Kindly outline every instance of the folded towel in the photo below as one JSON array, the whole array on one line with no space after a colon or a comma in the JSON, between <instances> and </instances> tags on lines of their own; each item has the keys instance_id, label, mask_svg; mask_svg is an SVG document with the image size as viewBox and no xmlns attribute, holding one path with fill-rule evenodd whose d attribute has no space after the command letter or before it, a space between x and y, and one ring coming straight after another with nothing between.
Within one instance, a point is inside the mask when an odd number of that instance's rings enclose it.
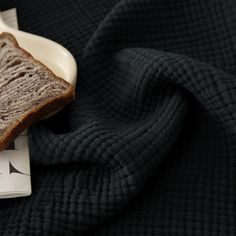
<instances>
[{"instance_id":1,"label":"folded towel","mask_svg":"<svg viewBox=\"0 0 236 236\"><path fill-rule=\"evenodd\" d=\"M67 47L76 57L79 68L77 91L77 99L69 106L57 115L34 126L29 130L32 183L33 194L29 198L0 200L0 235L90 235L121 236L236 235L235 215L236 211L236 153L236 1L162 0L98 0L23 1L17 0L1 0L0 9L17 7L20 28L55 40Z\"/></svg>"}]
</instances>

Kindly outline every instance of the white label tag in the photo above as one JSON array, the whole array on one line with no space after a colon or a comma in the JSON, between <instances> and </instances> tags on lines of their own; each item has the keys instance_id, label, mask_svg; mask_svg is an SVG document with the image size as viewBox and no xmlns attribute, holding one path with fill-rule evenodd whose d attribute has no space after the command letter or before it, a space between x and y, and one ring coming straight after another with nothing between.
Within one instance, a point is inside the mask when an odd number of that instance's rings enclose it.
<instances>
[{"instance_id":1,"label":"white label tag","mask_svg":"<svg viewBox=\"0 0 236 236\"><path fill-rule=\"evenodd\" d=\"M16 138L13 144L9 148L12 150L5 150L0 153L0 198L9 198L16 197L27 196L31 194L31 190L30 167L29 157L28 140L28 136L22 135Z\"/></svg>"},{"instance_id":2,"label":"white label tag","mask_svg":"<svg viewBox=\"0 0 236 236\"><path fill-rule=\"evenodd\" d=\"M30 167L30 163L28 141L28 135L26 129L22 134L18 136L15 140L8 148L8 149L0 152L0 198L10 198L28 196L31 194L31 186ZM0 13L2 15L4 22L10 26L10 27L18 29L18 24L17 20L16 9L14 8Z\"/></svg>"},{"instance_id":3,"label":"white label tag","mask_svg":"<svg viewBox=\"0 0 236 236\"><path fill-rule=\"evenodd\" d=\"M14 9L11 9L1 12L1 15L5 23L9 26L15 29L18 29L18 24L17 15L16 8L12 8Z\"/></svg>"}]
</instances>

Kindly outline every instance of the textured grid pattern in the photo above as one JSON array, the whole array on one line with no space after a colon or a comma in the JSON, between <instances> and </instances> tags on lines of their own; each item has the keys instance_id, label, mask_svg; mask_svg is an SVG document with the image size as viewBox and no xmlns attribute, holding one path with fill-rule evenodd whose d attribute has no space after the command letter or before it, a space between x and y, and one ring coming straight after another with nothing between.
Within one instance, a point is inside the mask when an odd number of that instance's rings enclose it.
<instances>
[{"instance_id":1,"label":"textured grid pattern","mask_svg":"<svg viewBox=\"0 0 236 236\"><path fill-rule=\"evenodd\" d=\"M64 0L49 1L3 0L0 4L1 9L17 7L20 28L55 40L69 48L77 59L79 67L78 99L54 117L30 128L30 148L32 164L32 177L33 195L29 198L5 200L0 202L0 235L57 235L134 236L181 236L236 235L236 79L236 4L235 0L214 0L210 1L192 0L126 0L122 1Z\"/></svg>"}]
</instances>

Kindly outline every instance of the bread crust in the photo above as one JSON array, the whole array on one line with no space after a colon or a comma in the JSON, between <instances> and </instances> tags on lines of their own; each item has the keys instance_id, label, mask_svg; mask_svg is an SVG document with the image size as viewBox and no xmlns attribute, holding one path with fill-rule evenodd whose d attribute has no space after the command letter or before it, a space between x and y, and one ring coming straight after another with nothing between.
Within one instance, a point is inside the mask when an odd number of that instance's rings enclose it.
<instances>
[{"instance_id":1,"label":"bread crust","mask_svg":"<svg viewBox=\"0 0 236 236\"><path fill-rule=\"evenodd\" d=\"M0 34L0 38L5 38L9 40L13 43L16 48L20 49L25 56L32 59L35 64L39 64L43 66L48 73L50 77L60 81L68 85L68 89L65 93L58 97L45 99L45 101L41 103L36 107L31 109L23 115L18 118L15 122L6 129L0 137L0 151L6 149L13 140L25 129L47 115L58 110L58 109L63 107L75 99L75 90L74 86L69 83L61 78L57 76L45 65L41 62L37 60L28 52L19 46L15 38L12 34L4 32Z\"/></svg>"}]
</instances>

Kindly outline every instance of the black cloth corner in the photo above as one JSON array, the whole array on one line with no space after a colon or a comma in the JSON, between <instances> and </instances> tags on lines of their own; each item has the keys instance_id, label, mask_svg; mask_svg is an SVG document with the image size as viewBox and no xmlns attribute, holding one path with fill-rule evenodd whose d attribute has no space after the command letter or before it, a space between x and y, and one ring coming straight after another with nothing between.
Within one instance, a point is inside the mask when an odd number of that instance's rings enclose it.
<instances>
[{"instance_id":1,"label":"black cloth corner","mask_svg":"<svg viewBox=\"0 0 236 236\"><path fill-rule=\"evenodd\" d=\"M52 1L0 0L0 10L17 7L20 29L50 38L62 44L72 52L78 63L78 75L77 96L76 101L55 116L30 128L30 146L33 194L28 198L0 200L0 235L72 235L105 236L201 236L205 235L230 236L236 235L236 44L236 0L214 0L210 1L190 0L127 0L121 1L109 0L58 0Z\"/></svg>"}]
</instances>

